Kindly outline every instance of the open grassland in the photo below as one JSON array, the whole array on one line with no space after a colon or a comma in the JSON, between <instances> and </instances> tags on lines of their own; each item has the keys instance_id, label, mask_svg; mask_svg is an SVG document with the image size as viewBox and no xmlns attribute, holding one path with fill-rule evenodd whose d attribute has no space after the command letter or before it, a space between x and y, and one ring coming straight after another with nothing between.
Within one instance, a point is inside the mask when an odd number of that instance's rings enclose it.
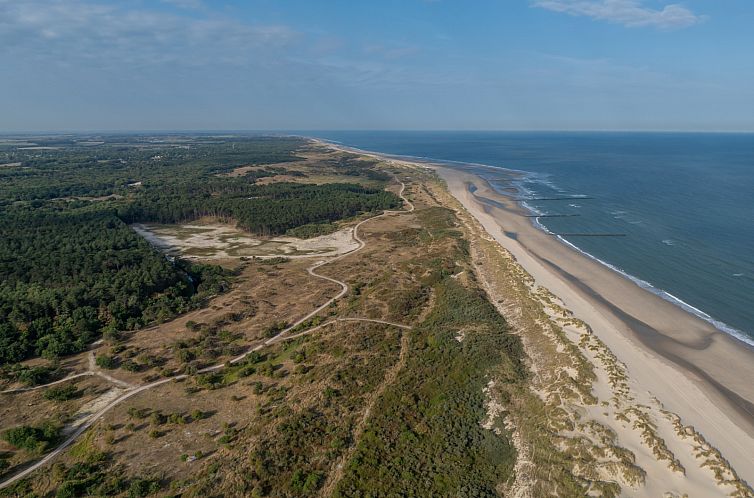
<instances>
[{"instance_id":1,"label":"open grassland","mask_svg":"<svg viewBox=\"0 0 754 498\"><path fill-rule=\"evenodd\" d=\"M219 176L241 178L259 176L257 183L261 185L282 182L287 182L307 184L346 183L357 183L366 187L381 187L387 178L376 169L364 169L377 164L375 160L355 154L337 151L311 143L296 150L297 161L273 164L249 165L240 166L228 172L220 173Z\"/></svg>"}]
</instances>

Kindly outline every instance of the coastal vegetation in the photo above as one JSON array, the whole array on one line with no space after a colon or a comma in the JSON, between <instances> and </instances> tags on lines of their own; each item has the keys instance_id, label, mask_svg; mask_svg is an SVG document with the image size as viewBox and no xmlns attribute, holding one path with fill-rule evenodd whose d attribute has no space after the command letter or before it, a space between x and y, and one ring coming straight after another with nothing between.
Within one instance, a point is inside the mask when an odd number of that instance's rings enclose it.
<instances>
[{"instance_id":1,"label":"coastal vegetation","mask_svg":"<svg viewBox=\"0 0 754 498\"><path fill-rule=\"evenodd\" d=\"M230 273L218 267L168 261L110 211L96 208L6 207L3 212L4 219L0 244L0 364L17 362L34 355L52 359L81 351L91 342L102 335L137 329L147 324L163 322L176 315L203 303L206 298L227 288Z\"/></svg>"},{"instance_id":2,"label":"coastal vegetation","mask_svg":"<svg viewBox=\"0 0 754 498\"><path fill-rule=\"evenodd\" d=\"M7 322L5 344L21 345L1 368L7 403L0 429L0 469L6 479L32 468L0 491L0 496L339 496L615 496L658 485L657 475L678 484L687 472L735 496L750 497L750 488L703 436L630 382L626 368L585 322L574 316L559 298L537 283L448 192L438 178L424 168L359 156L300 141L246 138L169 144L137 141L148 160L186 173L175 179L153 170L97 198L17 198L0 206L9 217L0 265L8 283L0 283L0 311ZM216 229L222 242L238 243L243 229L264 243L275 244L274 236L319 237L301 250L209 256L207 232ZM197 249L191 262L156 252L129 223L183 223L152 228ZM314 252L314 243L332 244L346 240L340 251ZM59 452L54 448L72 433L76 442ZM116 150L112 144L101 148L102 158ZM73 154L73 148L37 154Z\"/></svg>"},{"instance_id":3,"label":"coastal vegetation","mask_svg":"<svg viewBox=\"0 0 754 498\"><path fill-rule=\"evenodd\" d=\"M338 230L337 225L327 222L320 222L316 223L312 223L299 226L287 230L286 235L305 239L329 234Z\"/></svg>"},{"instance_id":4,"label":"coastal vegetation","mask_svg":"<svg viewBox=\"0 0 754 498\"><path fill-rule=\"evenodd\" d=\"M457 227L457 220L450 210L429 206L416 212L422 227L419 231L405 230L391 235L402 244L412 245L426 239L445 249L411 260L411 265L429 271L416 287L404 289L400 294L414 304L407 308L397 307L396 312L413 314L416 309L423 310L422 316L414 316L418 323L409 334L405 365L393 384L389 385L376 405L333 496L377 496L395 494L406 496L497 496L496 487L511 475L516 452L506 438L481 426L485 416L485 396L483 391L489 374L504 366L510 374L506 381L515 384L523 382L526 376L520 343L474 281L459 279L458 275L469 269L470 255ZM390 285L386 283L372 284L360 290L362 302L370 302L383 285ZM458 340L459 331L465 331L463 340Z\"/></svg>"},{"instance_id":5,"label":"coastal vegetation","mask_svg":"<svg viewBox=\"0 0 754 498\"><path fill-rule=\"evenodd\" d=\"M368 188L355 184L341 183L318 185L304 185L293 183L276 183L265 185L242 184L236 179L217 179L212 182L160 190L144 196L118 210L119 218L129 223L143 222L178 223L208 217L226 221L234 221L238 227L261 236L280 235L303 226L300 233L311 237L314 230L320 231L327 224L362 213L397 208L401 203L396 196L384 190Z\"/></svg>"},{"instance_id":6,"label":"coastal vegetation","mask_svg":"<svg viewBox=\"0 0 754 498\"><path fill-rule=\"evenodd\" d=\"M221 396L237 406L254 406L245 416L218 430L218 461L179 483L185 496L201 496L212 493L255 496L374 496L390 494L415 495L496 496L500 483L510 479L516 455L507 435L481 426L487 414L485 389L490 374L504 367L510 374L506 381L519 386L527 377L520 343L470 274L470 255L454 212L437 206L427 194L411 189L411 199L417 206L415 214L390 216L364 224L360 236L368 239L367 254L350 256L326 268L328 277L349 281L351 295L291 331L291 335L324 326L315 333L272 346L220 371L194 375L184 389L193 396ZM189 364L203 355L201 344L212 330L199 323L185 324L199 333L196 341L176 345ZM384 324L333 320L334 318L369 317L412 327L400 329ZM287 326L278 320L270 320L260 334L273 337ZM160 428L166 438L174 438L172 430ZM465 339L458 341L459 331L465 332Z\"/></svg>"},{"instance_id":7,"label":"coastal vegetation","mask_svg":"<svg viewBox=\"0 0 754 498\"><path fill-rule=\"evenodd\" d=\"M443 189L436 189L436 193L444 205L457 206L457 214L465 226L476 273L484 289L517 332L532 367L527 382L515 384L503 383L493 375L487 389L490 427L510 432L517 452L515 478L502 488L503 495L520 493L535 496L617 496L653 486L666 487L666 482L691 473L706 480L711 489L719 488L721 496L754 496L752 490L695 430L680 423L680 417L665 410L660 402L649 393L638 391L632 384L626 367L584 321L575 317L560 299L535 281L509 252L501 249L484 228ZM664 475L661 481L652 482L653 474ZM696 490L698 485L685 482L686 489Z\"/></svg>"},{"instance_id":8,"label":"coastal vegetation","mask_svg":"<svg viewBox=\"0 0 754 498\"><path fill-rule=\"evenodd\" d=\"M28 202L36 206L42 205L44 201L63 200L86 203L113 198L129 197L143 190L157 189L179 183L211 178L215 175L226 173L241 165L283 163L298 160L295 151L305 143L297 138L229 137L219 139L209 136L181 137L153 137L134 135L103 137L102 143L95 148L82 145L73 137L36 137L37 142L52 149L25 149L0 144L0 157L3 163L15 164L0 170L0 205L9 205L19 202ZM250 174L249 179L264 177L278 174L274 169L263 168Z\"/></svg>"},{"instance_id":9,"label":"coastal vegetation","mask_svg":"<svg viewBox=\"0 0 754 498\"><path fill-rule=\"evenodd\" d=\"M484 389L487 374L501 363L509 363L512 383L520 382L524 375L519 341L508 333L507 325L483 296L447 276L433 286L434 306L411 335L407 363L400 378L387 389L378 403L334 496L379 496L394 493L404 496L497 496L496 486L511 474L515 451L505 439L482 427L480 421L485 418ZM455 339L456 331L474 329L461 343Z\"/></svg>"},{"instance_id":10,"label":"coastal vegetation","mask_svg":"<svg viewBox=\"0 0 754 498\"><path fill-rule=\"evenodd\" d=\"M255 181L285 172L280 166L252 166L299 161L296 153L306 142L293 138L163 138L113 135L94 150L66 137L44 138L45 149L26 150L0 146L2 160L14 166L0 169L0 332L0 365L12 364L37 355L52 360L84 350L95 339L166 321L184 312L205 305L208 298L228 289L234 273L218 266L166 259L127 225L139 221L171 223L209 216L236 223L238 227L259 235L290 234L307 237L332 231L331 223L360 213L398 207L398 197L380 188L350 183L318 184L275 183L256 186ZM338 165L347 179L363 174L367 181L384 181L386 176L367 167L356 167L346 158ZM237 177L227 174L244 165L254 168Z\"/></svg>"},{"instance_id":11,"label":"coastal vegetation","mask_svg":"<svg viewBox=\"0 0 754 498\"><path fill-rule=\"evenodd\" d=\"M76 397L80 394L79 390L75 384L65 384L61 386L54 386L47 389L44 393L45 399L62 402L67 401Z\"/></svg>"},{"instance_id":12,"label":"coastal vegetation","mask_svg":"<svg viewBox=\"0 0 754 498\"><path fill-rule=\"evenodd\" d=\"M19 426L8 429L2 434L2 438L12 446L19 449L23 449L31 453L40 454L58 441L60 437L60 427L52 422L47 422L38 427L32 426Z\"/></svg>"}]
</instances>

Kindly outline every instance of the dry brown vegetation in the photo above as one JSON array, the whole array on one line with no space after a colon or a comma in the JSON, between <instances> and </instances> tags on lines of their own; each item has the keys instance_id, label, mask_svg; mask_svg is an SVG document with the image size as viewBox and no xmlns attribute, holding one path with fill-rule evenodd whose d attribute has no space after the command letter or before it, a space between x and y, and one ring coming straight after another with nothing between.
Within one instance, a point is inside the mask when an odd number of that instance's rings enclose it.
<instances>
[{"instance_id":1,"label":"dry brown vegetation","mask_svg":"<svg viewBox=\"0 0 754 498\"><path fill-rule=\"evenodd\" d=\"M364 438L373 438L376 431L393 429L384 425L395 396L404 396L413 388L411 382L432 380L424 369L434 368L425 356L439 346L452 370L437 383L423 387L438 396L464 395L464 412L456 421L458 436L478 438L491 448L505 446L505 436L482 429L484 362L500 363L500 351L482 362L470 361L482 341L499 341L510 335L501 318L493 329L473 317L461 318L466 341L460 346L449 329L442 333L425 325L415 332L378 323L338 321L315 332L265 348L241 362L215 372L197 373L202 367L224 362L304 316L338 292L338 286L306 273L312 260L241 261L231 291L212 300L209 306L172 321L111 340L96 348L95 355L107 357L107 375L137 385L186 372L190 377L145 391L111 409L71 448L61 455L55 464L16 486L15 492L47 493L58 489L105 489L125 493L135 486L149 493L159 490L191 496L250 495L301 496L336 490L338 495L350 495L354 485L354 459L364 462ZM417 208L415 213L390 215L372 220L361 227L360 236L368 242L364 249L318 270L323 275L349 283L349 293L302 327L323 323L330 317L380 319L414 326L436 319L449 303L433 298L437 287L443 296L476 300L474 306L488 306L471 274L465 243L453 213L440 206L427 189L415 182L407 184L407 195ZM424 459L447 460L452 478L435 489L493 489L509 467L511 450L494 455L477 475L467 475L463 454L457 461L431 439L422 444L422 431L453 419L435 420L416 411L416 466ZM338 166L337 153L321 151L315 160L324 162L320 177L332 181ZM397 447L386 450L411 457L411 451ZM453 375L471 380L447 386ZM439 426L430 432L448 432L451 427ZM85 353L78 361L82 366L89 361ZM232 259L225 263L233 268L240 260Z\"/></svg>"},{"instance_id":2,"label":"dry brown vegetation","mask_svg":"<svg viewBox=\"0 0 754 498\"><path fill-rule=\"evenodd\" d=\"M145 391L113 408L52 465L11 489L5 495L47 494L94 489L102 495L259 496L614 496L642 485L646 477L633 452L621 446L618 433L591 415L601 410L642 435L645 445L671 469L685 470L656 431L656 421L632 397L625 368L584 322L574 317L553 294L542 288L460 207L431 171L390 162L379 165L407 185L405 195L417 209L371 219L359 229L367 246L318 269L317 273L349 284L347 294L290 333L291 339L266 346L233 365L228 361L284 329L337 294L339 286L306 272L318 258L264 261L233 257L219 262L238 271L231 290L211 301L208 307L99 345L93 354L110 358L116 368L104 371L115 379L138 385L184 373L188 376ZM43 423L49 413L64 424L85 404L113 388L98 376L76 379L83 395L62 403L45 400L41 391L8 395L16 407L25 403L37 411L0 412L4 425ZM231 175L241 176L262 168L283 168L289 172L259 180L308 182L343 181L373 182L339 170L343 153L312 146L301 151L303 162L238 167ZM665 415L679 435L696 441L697 456L739 497L752 496L723 459L701 436L668 411ZM66 359L65 373L86 370L90 354ZM410 328L342 319L365 318L404 324ZM201 374L201 368L225 362L225 368ZM602 382L612 397L600 397L595 387ZM18 452L13 463L33 456Z\"/></svg>"},{"instance_id":3,"label":"dry brown vegetation","mask_svg":"<svg viewBox=\"0 0 754 498\"><path fill-rule=\"evenodd\" d=\"M643 478L641 470L634 465L633 455L616 445L615 437L607 428L591 421L581 421L574 407L596 404L591 388L596 376L591 365L581 354L546 308L554 296L535 286L533 279L476 223L444 189L436 188L434 193L443 203L457 208L457 215L466 226L476 273L499 310L511 323L524 345L529 360L528 365L532 375L528 383L513 384L494 381L487 387L493 402L499 405L499 416L490 422L501 430L510 431L519 454L515 469L515 478L505 485L503 492L516 496L580 496L588 493L603 496L614 496L620 492L620 482L630 485L640 484ZM564 310L554 310L553 316L569 316ZM509 372L502 371L498 374L504 378Z\"/></svg>"},{"instance_id":4,"label":"dry brown vegetation","mask_svg":"<svg viewBox=\"0 0 754 498\"><path fill-rule=\"evenodd\" d=\"M259 165L247 165L239 167L228 173L221 174L220 176L241 177L261 171L270 171L279 173L258 179L256 183L262 185L279 182L288 182L310 184L339 183L357 183L369 187L382 186L379 178L371 178L347 164L349 161L360 160L360 156L354 154L341 152L313 143L302 148L296 153L300 160L292 163L291 162ZM374 162L372 159L365 162Z\"/></svg>"}]
</instances>

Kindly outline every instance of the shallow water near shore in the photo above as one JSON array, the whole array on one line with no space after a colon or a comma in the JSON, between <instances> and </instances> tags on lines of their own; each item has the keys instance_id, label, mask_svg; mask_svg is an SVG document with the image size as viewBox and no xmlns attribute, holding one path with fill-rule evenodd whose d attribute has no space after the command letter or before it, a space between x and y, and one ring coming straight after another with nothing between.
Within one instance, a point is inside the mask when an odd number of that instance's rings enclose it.
<instances>
[{"instance_id":1,"label":"shallow water near shore","mask_svg":"<svg viewBox=\"0 0 754 498\"><path fill-rule=\"evenodd\" d=\"M741 134L450 132L325 132L307 134L365 150L466 164L503 194L523 200L535 213L554 216L532 219L554 234L564 234L561 239L617 270L641 285L716 325L721 329L754 345L754 134ZM489 167L523 171L513 179ZM586 236L604 233L617 236Z\"/></svg>"}]
</instances>

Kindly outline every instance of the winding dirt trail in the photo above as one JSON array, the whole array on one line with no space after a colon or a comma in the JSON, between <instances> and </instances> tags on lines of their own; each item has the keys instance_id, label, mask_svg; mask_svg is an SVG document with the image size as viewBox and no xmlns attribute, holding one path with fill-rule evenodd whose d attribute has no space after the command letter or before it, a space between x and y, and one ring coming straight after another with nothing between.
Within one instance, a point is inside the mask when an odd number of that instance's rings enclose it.
<instances>
[{"instance_id":1,"label":"winding dirt trail","mask_svg":"<svg viewBox=\"0 0 754 498\"><path fill-rule=\"evenodd\" d=\"M92 376L96 374L92 371L88 371L82 373L70 375L61 379L45 384L22 388L9 389L1 391L0 390L0 394L13 394L33 391L45 388L70 381L71 380L87 376Z\"/></svg>"},{"instance_id":2,"label":"winding dirt trail","mask_svg":"<svg viewBox=\"0 0 754 498\"><path fill-rule=\"evenodd\" d=\"M307 272L313 276L337 284L341 287L340 292L310 313L276 335L251 348L241 355L229 361L232 365L243 360L251 353L271 345L308 334L337 321L363 321L394 326L404 329L411 329L409 326L378 320L354 318L347 318L337 319L288 337L288 333L320 312L331 304L345 295L349 289L348 283L320 274L315 271L325 265L333 263L364 248L367 243L359 236L358 231L361 226L368 222L388 215L409 213L415 210L414 205L404 196L405 184L394 176L401 186L398 195L408 208L400 211L390 210L361 221L354 227L353 238L360 245L353 250L330 259L319 261L308 268ZM140 393L168 383L188 378L188 374L182 374L136 387L132 385L128 391L105 406L94 414L54 450L46 455L40 460L24 469L8 477L0 483L0 489L6 488L24 478L53 460L72 444L102 416L116 406L130 398ZM96 371L90 371L74 375L43 386L37 386L33 389L45 387L87 375L101 375ZM207 373L225 368L225 362L199 370L197 373ZM374 401L370 401L367 410L369 411ZM108 375L106 379L111 380Z\"/></svg>"},{"instance_id":3,"label":"winding dirt trail","mask_svg":"<svg viewBox=\"0 0 754 498\"><path fill-rule=\"evenodd\" d=\"M88 368L86 372L70 375L58 380L49 383L33 386L21 388L7 389L0 392L0 394L15 394L33 391L46 388L73 380L78 378L90 376L98 376L124 389L132 389L137 387L137 386L111 376L102 371L96 364L94 351L90 351L88 355Z\"/></svg>"}]
</instances>

